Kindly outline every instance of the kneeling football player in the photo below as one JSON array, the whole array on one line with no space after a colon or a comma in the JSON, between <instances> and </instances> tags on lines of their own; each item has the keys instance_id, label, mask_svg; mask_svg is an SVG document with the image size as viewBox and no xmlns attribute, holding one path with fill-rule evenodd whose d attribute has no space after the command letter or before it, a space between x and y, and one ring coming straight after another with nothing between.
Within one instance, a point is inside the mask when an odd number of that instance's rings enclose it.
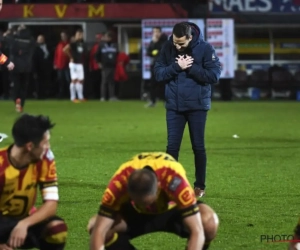
<instances>
[{"instance_id":1,"label":"kneeling football player","mask_svg":"<svg viewBox=\"0 0 300 250\"><path fill-rule=\"evenodd\" d=\"M12 133L14 139L14 143L6 148L0 149L0 250L27 249L37 248L41 250L64 250L67 232L67 227L64 221L60 218L56 216L56 212L59 198L58 193L56 168L53 154L50 148L50 129L54 126L48 118L43 116L33 116L25 114L18 119L13 126ZM37 193L37 185L40 188L43 199L43 203L40 208L34 209Z\"/></svg>"},{"instance_id":2,"label":"kneeling football player","mask_svg":"<svg viewBox=\"0 0 300 250\"><path fill-rule=\"evenodd\" d=\"M90 219L88 226L88 230L91 234L90 245L90 250L98 250L102 249L111 250L134 250L135 248L130 242L130 240L142 235L154 232L162 231L176 234L183 238L188 238L187 250L208 249L210 242L215 238L218 227L218 218L215 212L207 205L202 202L197 201L192 187L187 179L185 171L181 164L175 161L172 157L165 153L143 153L136 156L131 160L121 165L109 183L107 188L104 193L98 214Z\"/></svg>"}]
</instances>

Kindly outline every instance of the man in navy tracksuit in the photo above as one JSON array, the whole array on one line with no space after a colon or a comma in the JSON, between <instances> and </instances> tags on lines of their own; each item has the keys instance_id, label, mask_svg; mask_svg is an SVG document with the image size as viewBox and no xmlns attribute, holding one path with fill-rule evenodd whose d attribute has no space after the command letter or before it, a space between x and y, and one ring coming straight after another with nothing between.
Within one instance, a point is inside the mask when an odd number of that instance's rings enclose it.
<instances>
[{"instance_id":1,"label":"man in navy tracksuit","mask_svg":"<svg viewBox=\"0 0 300 250\"><path fill-rule=\"evenodd\" d=\"M213 47L203 40L203 36L199 28L195 23L183 22L175 25L173 29L173 34L163 47L154 67L155 76L157 81L166 81L166 86L165 93L167 114L166 114L168 137L167 153L171 155L177 160L186 122L188 123L191 141L195 159L195 175L196 179L194 183L195 192L198 197L205 196L206 157L204 139L204 135L207 113L211 105L211 84L217 83L220 77L221 71L221 65Z\"/></svg>"}]
</instances>

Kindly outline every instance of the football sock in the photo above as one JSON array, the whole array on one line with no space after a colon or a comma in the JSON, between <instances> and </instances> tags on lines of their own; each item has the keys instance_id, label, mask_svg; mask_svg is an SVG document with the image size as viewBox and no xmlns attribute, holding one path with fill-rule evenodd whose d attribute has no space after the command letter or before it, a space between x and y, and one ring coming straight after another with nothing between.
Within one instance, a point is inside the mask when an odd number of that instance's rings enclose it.
<instances>
[{"instance_id":1,"label":"football sock","mask_svg":"<svg viewBox=\"0 0 300 250\"><path fill-rule=\"evenodd\" d=\"M70 98L72 102L76 97L76 92L75 85L76 84L72 83L70 85Z\"/></svg>"},{"instance_id":2,"label":"football sock","mask_svg":"<svg viewBox=\"0 0 300 250\"><path fill-rule=\"evenodd\" d=\"M76 83L76 90L78 98L78 99L82 100L83 98L83 84L79 83Z\"/></svg>"},{"instance_id":3,"label":"football sock","mask_svg":"<svg viewBox=\"0 0 300 250\"><path fill-rule=\"evenodd\" d=\"M114 233L114 234L111 238L106 241L105 248L107 250L136 250L136 248L131 244L129 240L129 236L123 233Z\"/></svg>"},{"instance_id":4,"label":"football sock","mask_svg":"<svg viewBox=\"0 0 300 250\"><path fill-rule=\"evenodd\" d=\"M62 250L66 247L65 246L67 235L67 227L65 223L63 223L52 227L46 230L45 234L44 239L41 240L40 245L40 250Z\"/></svg>"}]
</instances>

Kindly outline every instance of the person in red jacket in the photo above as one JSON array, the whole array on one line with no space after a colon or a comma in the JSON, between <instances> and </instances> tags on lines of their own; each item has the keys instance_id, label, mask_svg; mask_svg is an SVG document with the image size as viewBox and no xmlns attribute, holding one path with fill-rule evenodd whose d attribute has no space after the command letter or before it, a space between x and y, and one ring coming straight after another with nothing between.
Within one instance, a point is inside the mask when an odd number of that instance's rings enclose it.
<instances>
[{"instance_id":1,"label":"person in red jacket","mask_svg":"<svg viewBox=\"0 0 300 250\"><path fill-rule=\"evenodd\" d=\"M66 33L67 32L61 32L61 40L57 45L55 50L54 59L54 68L57 72L57 77L59 85L59 90L58 97L61 98L64 96L65 90L69 84L70 80L69 71L69 57L63 52L63 48L68 44L69 44L68 37Z\"/></svg>"},{"instance_id":2,"label":"person in red jacket","mask_svg":"<svg viewBox=\"0 0 300 250\"><path fill-rule=\"evenodd\" d=\"M96 34L95 39L95 43L90 51L89 58L90 81L90 92L92 96L92 98L100 98L101 74L101 70L99 67L99 65L95 58L95 55L98 49L99 43L101 42L102 38L102 34Z\"/></svg>"},{"instance_id":3,"label":"person in red jacket","mask_svg":"<svg viewBox=\"0 0 300 250\"><path fill-rule=\"evenodd\" d=\"M114 76L114 80L116 84L116 96L119 97L119 93L120 85L122 82L126 82L128 79L128 75L126 71L126 67L130 60L130 57L124 52L119 52L118 56L117 57L117 63Z\"/></svg>"}]
</instances>

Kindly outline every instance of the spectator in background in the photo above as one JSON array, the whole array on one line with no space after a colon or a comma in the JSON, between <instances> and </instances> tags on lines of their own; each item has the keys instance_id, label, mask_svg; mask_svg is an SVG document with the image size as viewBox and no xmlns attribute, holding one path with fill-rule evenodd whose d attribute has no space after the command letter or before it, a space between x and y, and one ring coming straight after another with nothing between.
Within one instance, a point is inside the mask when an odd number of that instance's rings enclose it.
<instances>
[{"instance_id":1,"label":"spectator in background","mask_svg":"<svg viewBox=\"0 0 300 250\"><path fill-rule=\"evenodd\" d=\"M128 80L128 75L126 71L126 67L130 61L130 57L124 52L119 52L118 56L117 57L117 63L115 71L114 80L116 89L115 92L117 97L119 97L119 94L120 84Z\"/></svg>"},{"instance_id":2,"label":"spectator in background","mask_svg":"<svg viewBox=\"0 0 300 250\"><path fill-rule=\"evenodd\" d=\"M10 71L14 69L14 65L15 66L13 62L12 62L8 59L7 55L3 54L0 50L0 65L6 67L9 71L10 69ZM2 10L2 6L3 4L2 0L0 0L0 11ZM2 42L5 43L5 41ZM4 91L6 90L5 88Z\"/></svg>"},{"instance_id":3,"label":"spectator in background","mask_svg":"<svg viewBox=\"0 0 300 250\"><path fill-rule=\"evenodd\" d=\"M96 34L95 39L96 40L90 52L89 59L90 80L89 85L90 83L90 90L92 98L100 98L100 94L101 78L101 70L95 58L96 53L98 49L99 43L101 42L102 38L102 34Z\"/></svg>"},{"instance_id":4,"label":"spectator in background","mask_svg":"<svg viewBox=\"0 0 300 250\"><path fill-rule=\"evenodd\" d=\"M206 161L206 153L204 140L207 112L210 108L211 104L211 84L217 83L220 77L221 71L221 65L213 47L203 40L203 36L198 26L193 23L183 22L175 25L173 29L173 34L163 48L155 65L154 70L157 81L166 81L166 103L167 115L166 113L168 138L167 153L171 155L178 161L179 151L186 123L188 122L190 137L194 154L195 168L195 178L194 187L196 196L201 197L205 195Z\"/></svg>"},{"instance_id":5,"label":"spectator in background","mask_svg":"<svg viewBox=\"0 0 300 250\"><path fill-rule=\"evenodd\" d=\"M69 57L64 53L63 49L68 43L69 45L68 37L66 33L67 32L61 32L60 37L61 35L61 40L57 45L55 49L54 56L54 69L56 70L58 83L59 85L59 91L58 96L59 98L63 98L65 93L66 86L68 86L70 82L69 69Z\"/></svg>"},{"instance_id":6,"label":"spectator in background","mask_svg":"<svg viewBox=\"0 0 300 250\"><path fill-rule=\"evenodd\" d=\"M8 66L2 65L1 66L1 75L2 85L3 95L3 99L7 100L10 96L10 77L9 68L6 67ZM9 56L9 45L7 39L8 37L12 37L13 35L13 33L11 29L9 29L3 34L3 38L0 43L2 53L6 56Z\"/></svg>"},{"instance_id":7,"label":"spectator in background","mask_svg":"<svg viewBox=\"0 0 300 250\"><path fill-rule=\"evenodd\" d=\"M152 40L147 50L147 55L152 58L151 66L151 70L150 91L150 102L145 106L148 107L155 107L157 99L157 90L159 86L159 82L156 81L154 73L154 68L155 62L159 55L159 53L163 45L167 40L168 38L166 34L162 33L161 27L154 27L152 31Z\"/></svg>"},{"instance_id":8,"label":"spectator in background","mask_svg":"<svg viewBox=\"0 0 300 250\"><path fill-rule=\"evenodd\" d=\"M53 85L52 86L51 79L50 80L51 74L52 64L50 60L50 54L46 43L45 38L42 34L37 37L37 46L34 55L34 70L35 88L35 92L36 98L41 99L45 98L50 96L51 89Z\"/></svg>"},{"instance_id":9,"label":"spectator in background","mask_svg":"<svg viewBox=\"0 0 300 250\"><path fill-rule=\"evenodd\" d=\"M13 94L17 112L22 112L24 107L27 93L27 89L30 78L32 71L32 65L33 57L35 46L35 42L30 33L29 29L23 26L18 29L17 34L9 38L9 46L10 56L12 60L15 64L15 67L12 72L11 77L13 84Z\"/></svg>"},{"instance_id":10,"label":"spectator in background","mask_svg":"<svg viewBox=\"0 0 300 250\"><path fill-rule=\"evenodd\" d=\"M112 101L118 100L115 96L115 89L114 76L115 72L118 53L118 46L113 41L113 33L111 32L106 32L103 38L103 42L100 43L97 51L95 55L95 58L99 65L99 67L102 71L101 92L101 101L105 101L106 99L106 95L107 89L108 87L109 96L109 100Z\"/></svg>"},{"instance_id":11,"label":"spectator in background","mask_svg":"<svg viewBox=\"0 0 300 250\"><path fill-rule=\"evenodd\" d=\"M70 60L69 66L71 78L70 91L70 99L75 103L82 102L80 101L85 101L83 94L84 74L84 64L85 58L87 51L87 47L83 39L83 32L82 30L78 30L75 35L74 40L72 39L70 43L64 47L63 51L69 56ZM78 98L77 100L76 98L76 93Z\"/></svg>"}]
</instances>

